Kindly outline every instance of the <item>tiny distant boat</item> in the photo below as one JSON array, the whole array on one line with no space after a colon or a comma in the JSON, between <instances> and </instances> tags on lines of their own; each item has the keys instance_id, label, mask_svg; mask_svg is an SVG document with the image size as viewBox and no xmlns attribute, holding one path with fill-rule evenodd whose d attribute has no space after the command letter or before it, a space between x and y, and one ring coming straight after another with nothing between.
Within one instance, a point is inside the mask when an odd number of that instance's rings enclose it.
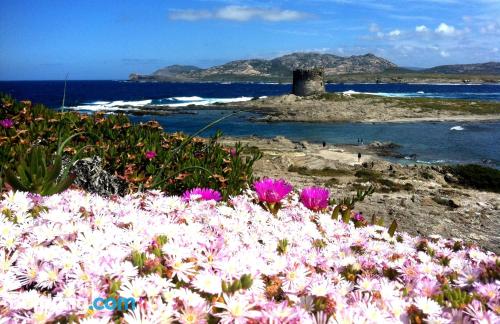
<instances>
[{"instance_id":1,"label":"tiny distant boat","mask_svg":"<svg viewBox=\"0 0 500 324\"><path fill-rule=\"evenodd\" d=\"M422 91L419 91L416 93L420 94L424 94L426 92Z\"/></svg>"},{"instance_id":2,"label":"tiny distant boat","mask_svg":"<svg viewBox=\"0 0 500 324\"><path fill-rule=\"evenodd\" d=\"M452 130L461 131L465 129L461 126L454 126L449 129Z\"/></svg>"}]
</instances>

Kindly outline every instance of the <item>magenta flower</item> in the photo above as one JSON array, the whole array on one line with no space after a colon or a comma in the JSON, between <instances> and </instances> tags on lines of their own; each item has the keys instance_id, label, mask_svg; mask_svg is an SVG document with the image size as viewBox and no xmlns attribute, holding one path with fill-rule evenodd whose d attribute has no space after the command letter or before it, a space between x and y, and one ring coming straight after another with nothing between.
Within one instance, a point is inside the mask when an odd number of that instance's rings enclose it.
<instances>
[{"instance_id":1,"label":"magenta flower","mask_svg":"<svg viewBox=\"0 0 500 324\"><path fill-rule=\"evenodd\" d=\"M262 180L255 182L253 185L260 201L272 204L276 203L282 200L292 189L292 185L282 179L276 180L274 179L266 178Z\"/></svg>"},{"instance_id":2,"label":"magenta flower","mask_svg":"<svg viewBox=\"0 0 500 324\"><path fill-rule=\"evenodd\" d=\"M145 154L146 159L152 160L153 159L157 156L157 153L154 151L147 151Z\"/></svg>"},{"instance_id":3,"label":"magenta flower","mask_svg":"<svg viewBox=\"0 0 500 324\"><path fill-rule=\"evenodd\" d=\"M231 148L230 151L230 155L234 157L237 155L237 151L236 148Z\"/></svg>"},{"instance_id":4,"label":"magenta flower","mask_svg":"<svg viewBox=\"0 0 500 324\"><path fill-rule=\"evenodd\" d=\"M307 187L309 188L304 188L301 192L300 196L300 200L304 206L311 210L316 211L322 210L327 208L329 203L329 192L327 189L319 187Z\"/></svg>"},{"instance_id":5,"label":"magenta flower","mask_svg":"<svg viewBox=\"0 0 500 324\"><path fill-rule=\"evenodd\" d=\"M2 119L4 120L0 120L0 126L2 126L4 128L12 128L14 125L14 123L12 119Z\"/></svg>"},{"instance_id":6,"label":"magenta flower","mask_svg":"<svg viewBox=\"0 0 500 324\"><path fill-rule=\"evenodd\" d=\"M363 222L365 220L363 216L361 214L357 213L353 218L353 220L359 222Z\"/></svg>"},{"instance_id":7,"label":"magenta flower","mask_svg":"<svg viewBox=\"0 0 500 324\"><path fill-rule=\"evenodd\" d=\"M222 197L220 192L209 188L195 188L184 192L183 196L183 200L188 201L190 201L193 195L199 196L200 201L201 200L212 200L219 201L223 198Z\"/></svg>"},{"instance_id":8,"label":"magenta flower","mask_svg":"<svg viewBox=\"0 0 500 324\"><path fill-rule=\"evenodd\" d=\"M41 195L36 193L28 193L27 196L27 198L31 199L32 202L36 205L38 205L42 203L43 199Z\"/></svg>"}]
</instances>

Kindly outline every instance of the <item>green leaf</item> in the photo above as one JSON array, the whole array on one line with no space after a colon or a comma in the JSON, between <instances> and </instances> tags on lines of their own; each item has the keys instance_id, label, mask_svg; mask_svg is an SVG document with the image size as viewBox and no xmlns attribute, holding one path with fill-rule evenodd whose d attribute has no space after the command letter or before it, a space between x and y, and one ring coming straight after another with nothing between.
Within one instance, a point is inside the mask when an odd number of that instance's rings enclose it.
<instances>
[{"instance_id":1,"label":"green leaf","mask_svg":"<svg viewBox=\"0 0 500 324\"><path fill-rule=\"evenodd\" d=\"M75 137L81 135L85 133L86 132L81 132L72 135L67 138L59 145L56 153L58 156L62 156L62 153L64 148L67 143Z\"/></svg>"},{"instance_id":2,"label":"green leaf","mask_svg":"<svg viewBox=\"0 0 500 324\"><path fill-rule=\"evenodd\" d=\"M342 219L344 223L349 223L350 219L351 210L348 207L346 210L342 212Z\"/></svg>"},{"instance_id":3,"label":"green leaf","mask_svg":"<svg viewBox=\"0 0 500 324\"><path fill-rule=\"evenodd\" d=\"M44 195L51 195L59 193L64 191L73 183L74 179L73 177L69 176L60 181L56 184L55 185L51 185L40 194Z\"/></svg>"},{"instance_id":4,"label":"green leaf","mask_svg":"<svg viewBox=\"0 0 500 324\"><path fill-rule=\"evenodd\" d=\"M27 192L30 191L28 187L27 187L17 179L17 177L9 170L5 170L5 174L7 183L12 186L14 190Z\"/></svg>"},{"instance_id":5,"label":"green leaf","mask_svg":"<svg viewBox=\"0 0 500 324\"><path fill-rule=\"evenodd\" d=\"M44 182L48 183L52 183L56 181L58 176L59 176L62 166L61 156L56 156L52 165L53 166L51 166L47 168L47 172L44 179Z\"/></svg>"},{"instance_id":6,"label":"green leaf","mask_svg":"<svg viewBox=\"0 0 500 324\"><path fill-rule=\"evenodd\" d=\"M337 205L334 209L332 213L332 219L337 220L338 220L339 216L340 209L340 205Z\"/></svg>"},{"instance_id":7,"label":"green leaf","mask_svg":"<svg viewBox=\"0 0 500 324\"><path fill-rule=\"evenodd\" d=\"M393 237L397 228L397 224L396 220L393 220L393 221L390 226L388 230L388 234L392 237Z\"/></svg>"}]
</instances>

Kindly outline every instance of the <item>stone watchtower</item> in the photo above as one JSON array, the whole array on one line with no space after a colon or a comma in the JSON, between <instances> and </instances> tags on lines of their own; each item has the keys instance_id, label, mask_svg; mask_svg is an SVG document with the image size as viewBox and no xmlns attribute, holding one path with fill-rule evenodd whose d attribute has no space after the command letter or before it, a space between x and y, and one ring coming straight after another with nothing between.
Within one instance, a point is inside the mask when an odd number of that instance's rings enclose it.
<instances>
[{"instance_id":1,"label":"stone watchtower","mask_svg":"<svg viewBox=\"0 0 500 324\"><path fill-rule=\"evenodd\" d=\"M324 75L324 70L319 68L315 68L313 69L298 69L293 71L293 89L292 94L299 96L309 96L315 94L320 94L325 92Z\"/></svg>"}]
</instances>

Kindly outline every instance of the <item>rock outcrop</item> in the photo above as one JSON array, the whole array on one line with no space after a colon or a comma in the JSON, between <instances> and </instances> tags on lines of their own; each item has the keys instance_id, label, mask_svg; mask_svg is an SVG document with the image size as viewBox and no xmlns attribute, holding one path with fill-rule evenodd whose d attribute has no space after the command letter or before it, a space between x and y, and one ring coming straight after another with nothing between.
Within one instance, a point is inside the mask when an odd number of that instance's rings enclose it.
<instances>
[{"instance_id":1,"label":"rock outcrop","mask_svg":"<svg viewBox=\"0 0 500 324\"><path fill-rule=\"evenodd\" d=\"M100 157L96 156L90 158L85 158L77 161L71 168L71 173L73 173L75 177L74 184L91 193L95 193L102 196L119 195L125 195L126 193L127 186L126 182L107 172L102 166L102 161Z\"/></svg>"}]
</instances>

